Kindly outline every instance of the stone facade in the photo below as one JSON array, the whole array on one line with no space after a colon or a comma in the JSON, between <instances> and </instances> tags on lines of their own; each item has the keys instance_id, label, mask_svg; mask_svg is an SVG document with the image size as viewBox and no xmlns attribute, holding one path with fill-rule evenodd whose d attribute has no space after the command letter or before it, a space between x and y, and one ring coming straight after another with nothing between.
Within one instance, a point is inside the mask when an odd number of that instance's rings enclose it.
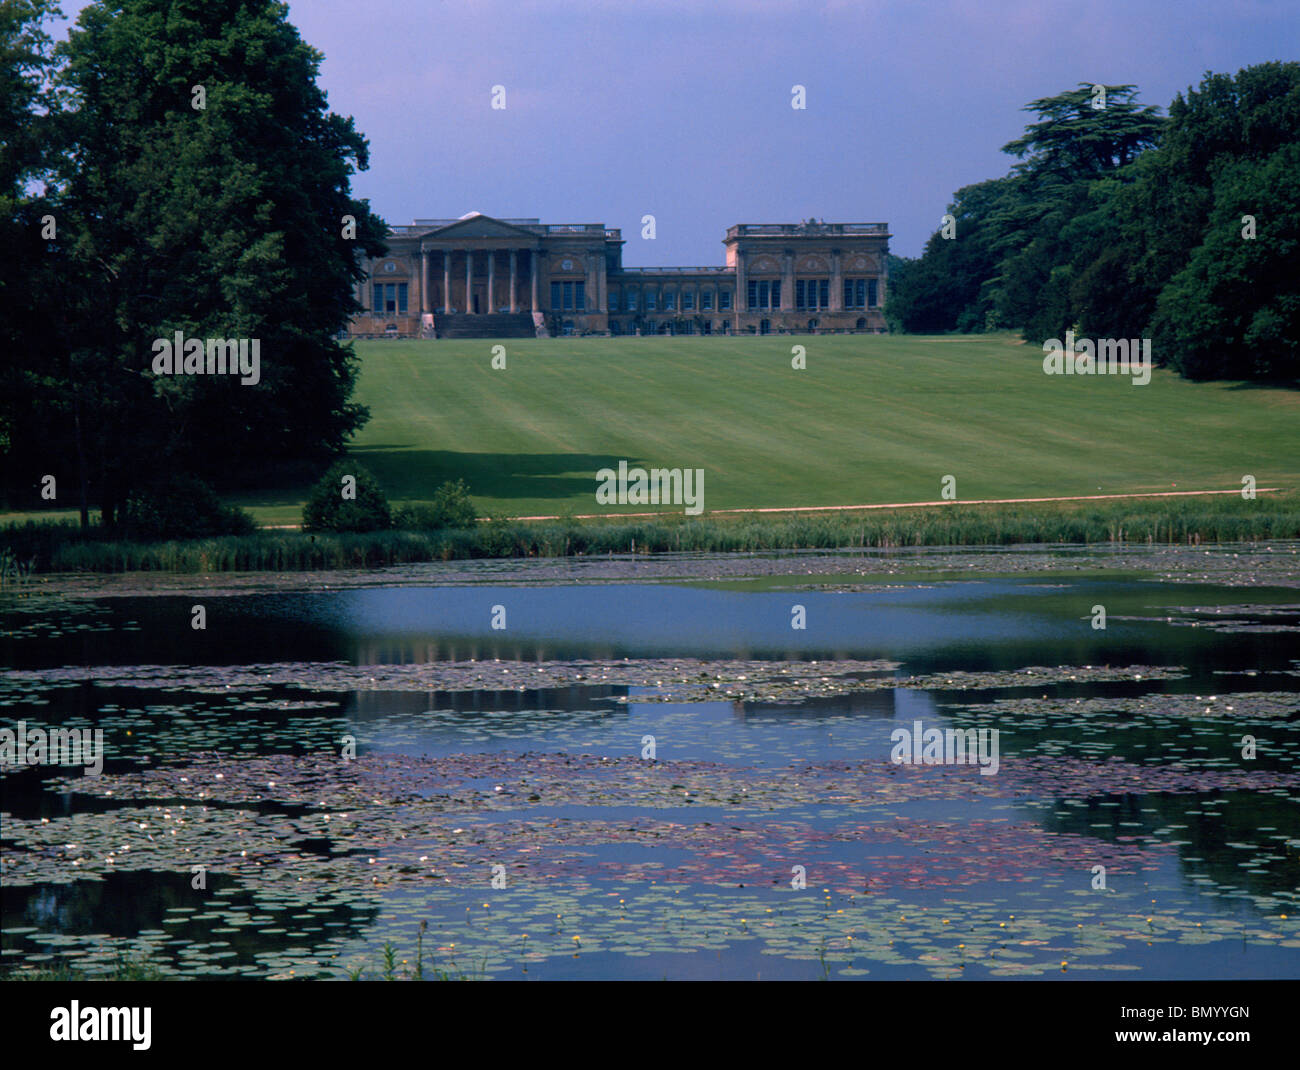
<instances>
[{"instance_id":1,"label":"stone facade","mask_svg":"<svg viewBox=\"0 0 1300 1070\"><path fill-rule=\"evenodd\" d=\"M621 231L598 224L542 224L532 219L497 219L475 212L456 220L421 220L391 229L386 255L364 262L367 275L356 296L365 310L352 321L349 334L359 337L491 337L495 332L582 335L884 332L889 232L886 224L831 224L811 220L798 224L734 225L726 231L724 267L624 268Z\"/></svg>"}]
</instances>

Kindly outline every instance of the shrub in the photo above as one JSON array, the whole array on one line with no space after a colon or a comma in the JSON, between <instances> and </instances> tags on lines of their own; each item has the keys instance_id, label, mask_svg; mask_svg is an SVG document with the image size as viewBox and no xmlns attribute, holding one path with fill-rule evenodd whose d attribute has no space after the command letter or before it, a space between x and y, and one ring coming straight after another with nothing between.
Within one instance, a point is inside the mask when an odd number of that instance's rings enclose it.
<instances>
[{"instance_id":1,"label":"shrub","mask_svg":"<svg viewBox=\"0 0 1300 1070\"><path fill-rule=\"evenodd\" d=\"M391 528L393 523L390 507L379 483L371 473L353 462L344 460L335 463L313 487L304 506L302 529L307 532L370 532ZM347 476L355 479L355 497L343 498L344 480Z\"/></svg>"},{"instance_id":2,"label":"shrub","mask_svg":"<svg viewBox=\"0 0 1300 1070\"><path fill-rule=\"evenodd\" d=\"M257 528L251 516L239 508L226 505L206 483L192 477L174 476L165 481L144 487L131 493L127 498L120 522L120 534L129 539L140 541L201 538L210 536L251 534Z\"/></svg>"},{"instance_id":3,"label":"shrub","mask_svg":"<svg viewBox=\"0 0 1300 1070\"><path fill-rule=\"evenodd\" d=\"M462 479L452 482L444 482L437 490L431 503L416 503L397 509L394 515L394 526L404 530L471 529L477 526L478 515L469 496L468 488Z\"/></svg>"}]
</instances>

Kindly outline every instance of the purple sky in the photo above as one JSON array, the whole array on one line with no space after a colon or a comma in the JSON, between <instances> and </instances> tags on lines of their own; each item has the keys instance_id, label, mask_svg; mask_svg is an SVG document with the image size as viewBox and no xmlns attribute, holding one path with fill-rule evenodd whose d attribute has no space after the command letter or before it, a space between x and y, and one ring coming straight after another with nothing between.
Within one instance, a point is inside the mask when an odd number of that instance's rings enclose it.
<instances>
[{"instance_id":1,"label":"purple sky","mask_svg":"<svg viewBox=\"0 0 1300 1070\"><path fill-rule=\"evenodd\" d=\"M721 264L723 231L732 223L791 222L813 216L839 222L888 222L897 254L917 256L957 187L1004 174L1012 161L998 147L1020 134L1030 117L1019 110L1026 102L1088 82L1137 83L1141 101L1162 106L1209 70L1231 72L1257 62L1298 58L1300 8L1295 0L892 0L568 0L291 0L291 18L307 41L325 53L321 79L335 111L352 115L372 146L371 168L353 186L390 223L479 212L560 222L600 222L623 229L629 266ZM657 216L657 240L642 240L640 220L648 212ZM792 85L807 86L807 110L791 109ZM491 88L506 87L506 110L491 109Z\"/></svg>"}]
</instances>

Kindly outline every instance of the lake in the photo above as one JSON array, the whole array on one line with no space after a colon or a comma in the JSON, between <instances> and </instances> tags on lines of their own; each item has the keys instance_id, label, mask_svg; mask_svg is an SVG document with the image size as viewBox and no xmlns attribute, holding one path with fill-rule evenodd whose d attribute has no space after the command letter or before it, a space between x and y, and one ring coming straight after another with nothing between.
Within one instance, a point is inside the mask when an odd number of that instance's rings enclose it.
<instances>
[{"instance_id":1,"label":"lake","mask_svg":"<svg viewBox=\"0 0 1300 1070\"><path fill-rule=\"evenodd\" d=\"M1123 978L1300 978L1300 546L914 551L430 565L367 573L270 577L69 577L0 593L0 728L101 730L103 773L50 764L7 766L2 777L3 971L107 970L123 956L182 977L268 978L415 975L431 978ZM941 748L928 763L899 731L995 745L996 767Z\"/></svg>"}]
</instances>

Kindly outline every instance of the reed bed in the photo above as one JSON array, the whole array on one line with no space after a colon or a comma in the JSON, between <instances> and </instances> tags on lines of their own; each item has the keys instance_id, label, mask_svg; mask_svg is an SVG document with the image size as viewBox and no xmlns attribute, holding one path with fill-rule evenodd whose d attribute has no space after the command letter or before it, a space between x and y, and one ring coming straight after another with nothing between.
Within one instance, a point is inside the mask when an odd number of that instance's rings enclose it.
<instances>
[{"instance_id":1,"label":"reed bed","mask_svg":"<svg viewBox=\"0 0 1300 1070\"><path fill-rule=\"evenodd\" d=\"M74 525L32 522L0 528L0 554L29 572L166 572L199 573L333 570L464 559L698 552L712 553L905 547L1005 546L1025 544L1188 544L1300 539L1300 495L1287 494L1245 501L1238 498L1172 499L1026 505L963 505L882 512L691 518L668 515L657 519L535 522L491 519L471 530L387 531L364 534L306 534L295 531L263 531L249 535L151 543L121 541L96 526L84 532Z\"/></svg>"}]
</instances>

